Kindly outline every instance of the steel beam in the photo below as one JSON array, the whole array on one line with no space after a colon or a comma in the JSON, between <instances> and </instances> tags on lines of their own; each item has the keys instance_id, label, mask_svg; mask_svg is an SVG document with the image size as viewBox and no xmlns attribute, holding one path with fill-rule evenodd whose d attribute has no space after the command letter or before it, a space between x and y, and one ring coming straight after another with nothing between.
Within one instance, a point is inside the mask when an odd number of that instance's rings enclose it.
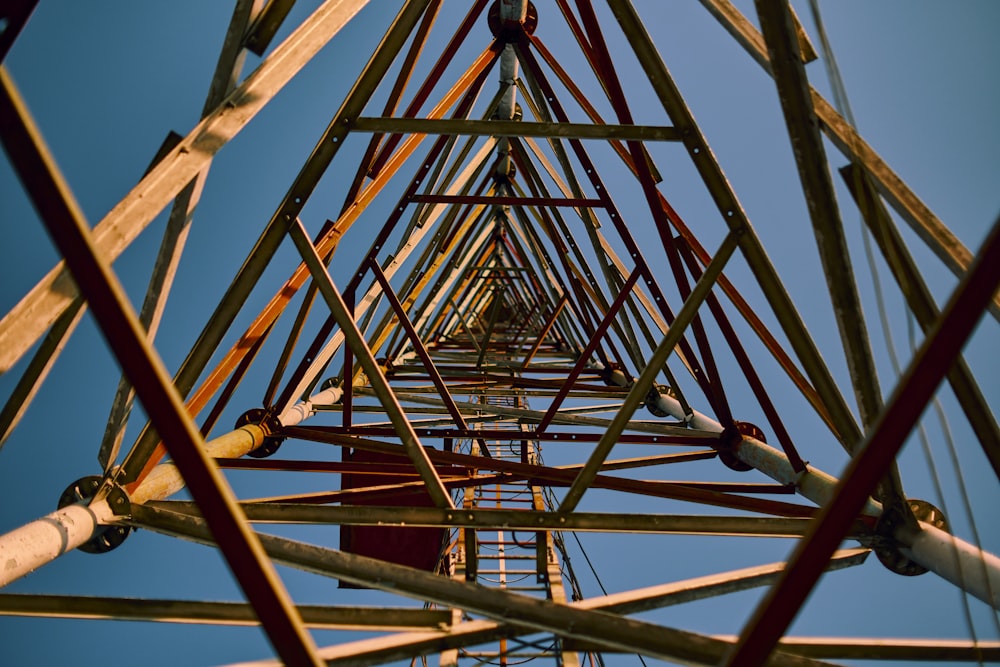
<instances>
[{"instance_id":1,"label":"steel beam","mask_svg":"<svg viewBox=\"0 0 1000 667\"><path fill-rule=\"evenodd\" d=\"M875 639L864 637L795 637L784 637L777 645L782 651L816 659L882 661L893 661L899 663L918 663L945 662L950 663L966 662L980 665L1000 661L1000 642L988 641L940 639L880 638ZM574 648L581 650L594 649L593 645L574 643ZM713 635L713 637L730 641L736 638L731 635ZM325 654L326 649L321 649L321 653Z\"/></svg>"},{"instance_id":2,"label":"steel beam","mask_svg":"<svg viewBox=\"0 0 1000 667\"><path fill-rule=\"evenodd\" d=\"M112 262L121 253L183 187L195 177L224 145L237 134L332 37L366 4L368 0L328 0L305 21L212 113L205 118L94 227L96 247ZM69 305L78 292L61 262L45 276L0 322L0 373L7 372Z\"/></svg>"},{"instance_id":3,"label":"steel beam","mask_svg":"<svg viewBox=\"0 0 1000 667\"><path fill-rule=\"evenodd\" d=\"M367 376L372 389L379 398L405 447L407 452L426 484L427 492L438 507L453 508L453 503L449 495L394 393L355 322L353 312L349 311L300 221L296 220L289 232L334 318L340 327L345 339Z\"/></svg>"},{"instance_id":4,"label":"steel beam","mask_svg":"<svg viewBox=\"0 0 1000 667\"><path fill-rule=\"evenodd\" d=\"M792 12L787 3L768 0L757 0L756 6L772 64L772 70L790 139L816 240L851 378L864 426L870 425L881 411L881 396L872 352L832 180L815 111L809 93L809 84L802 60Z\"/></svg>"},{"instance_id":5,"label":"steel beam","mask_svg":"<svg viewBox=\"0 0 1000 667\"><path fill-rule=\"evenodd\" d=\"M781 650L800 655L821 659L890 660L905 662L951 661L983 664L984 663L1000 662L1000 641L972 641L922 638L918 639L899 638L875 639L859 637L855 638L785 637L777 644Z\"/></svg>"},{"instance_id":6,"label":"steel beam","mask_svg":"<svg viewBox=\"0 0 1000 667\"><path fill-rule=\"evenodd\" d=\"M169 448L188 485L239 584L256 611L276 652L288 663L298 665L320 665L315 648L273 566L247 524L223 476L204 452L204 441L185 408L161 361L147 341L124 291L100 252L74 199L47 150L16 90L4 71L0 69L0 138L31 200L90 307L111 350L134 383L138 396ZM80 512L87 510L75 504Z\"/></svg>"},{"instance_id":7,"label":"steel beam","mask_svg":"<svg viewBox=\"0 0 1000 667\"><path fill-rule=\"evenodd\" d=\"M161 599L22 594L0 594L0 615L7 616L178 623L237 626L259 626L260 622L252 606L244 603ZM403 630L419 628L440 628L451 624L451 612L399 607L368 607L297 605L305 626L320 629L382 631Z\"/></svg>"},{"instance_id":8,"label":"steel beam","mask_svg":"<svg viewBox=\"0 0 1000 667\"><path fill-rule=\"evenodd\" d=\"M602 647L639 653L668 661L698 664L713 664L720 660L730 645L697 634L626 618L602 611L557 604L550 601L458 581L419 570L375 559L268 535L260 535L261 542L275 560L303 570L418 599L460 608L472 613L478 613L527 631L541 631L599 643ZM208 544L214 544L206 525L199 519L141 506L134 508L133 519L146 528ZM760 664L777 665L817 665L815 661L776 653Z\"/></svg>"},{"instance_id":9,"label":"steel beam","mask_svg":"<svg viewBox=\"0 0 1000 667\"><path fill-rule=\"evenodd\" d=\"M962 243L906 184L842 116L814 89L810 89L810 95L823 131L827 136L847 158L863 167L883 196L938 257L959 278L967 271L973 255ZM774 75L763 37L746 17L728 0L701 0L702 4L769 75ZM995 318L1000 319L1000 295L995 295L989 308Z\"/></svg>"},{"instance_id":10,"label":"steel beam","mask_svg":"<svg viewBox=\"0 0 1000 667\"><path fill-rule=\"evenodd\" d=\"M481 411L495 414L502 417L511 417L523 420L527 423L539 422L544 418L546 413L540 411L494 405L490 405L461 401L454 401L459 408L473 415ZM707 433L697 433L697 425L694 430L688 428L647 421L628 421L625 427L630 430L655 434L681 437L686 436L710 435ZM551 421L556 424L568 424L594 426L606 429L611 426L612 420L581 415L575 415L558 412ZM443 401L432 397L409 393L407 388L399 393L400 399L407 402L436 405L444 405ZM365 392L371 391L365 388Z\"/></svg>"},{"instance_id":11,"label":"steel beam","mask_svg":"<svg viewBox=\"0 0 1000 667\"><path fill-rule=\"evenodd\" d=\"M696 315L701 304L714 285L723 268L737 246L739 234L730 232L679 311L668 332L653 354L640 376L631 387L623 405L595 448L579 475L565 495L559 507L559 512L572 512L575 508L597 474L601 465L617 441L618 436L624 431L636 410L645 400L662 368L682 337L686 327Z\"/></svg>"},{"instance_id":12,"label":"steel beam","mask_svg":"<svg viewBox=\"0 0 1000 667\"><path fill-rule=\"evenodd\" d=\"M802 537L813 520L804 518L607 513L563 513L497 509L468 509L444 510L433 508L403 507L343 506L283 503L244 502L242 506L248 520L255 523L284 523L395 526L449 527L522 531L555 530L574 532L671 534L770 537ZM197 516L197 506L187 501L155 501L146 504L152 507ZM859 520L851 530L851 537L861 538L870 534L872 530Z\"/></svg>"},{"instance_id":13,"label":"steel beam","mask_svg":"<svg viewBox=\"0 0 1000 667\"><path fill-rule=\"evenodd\" d=\"M783 576L757 608L741 634L738 646L727 658L727 665L753 664L765 659L793 620L821 574L825 563L844 536L847 525L861 510L869 494L891 463L993 297L1000 283L1000 223L998 219L973 263L948 302L937 323L915 354L905 373L901 377L882 414L838 483L834 498L824 509L818 521L796 549ZM945 555L953 552L959 542L945 534L925 529L914 532L904 524L894 536L909 547L920 564L943 575L971 594L1000 609L1000 586L992 587L990 579L1000 585L1000 559L993 558L982 562L989 576L973 581L963 581L960 569L951 574L946 562L955 558L928 558L923 546L937 545Z\"/></svg>"},{"instance_id":14,"label":"steel beam","mask_svg":"<svg viewBox=\"0 0 1000 667\"><path fill-rule=\"evenodd\" d=\"M381 118L359 117L351 123L351 129L362 132L482 136L505 137L528 137L607 140L614 139L624 139L642 141L679 141L680 137L674 128L634 125L589 124L495 120L396 118Z\"/></svg>"},{"instance_id":15,"label":"steel beam","mask_svg":"<svg viewBox=\"0 0 1000 667\"><path fill-rule=\"evenodd\" d=\"M446 631L436 633L416 632L399 634L321 648L319 653L329 664L342 665L382 664L440 650L470 646L520 634L525 631L498 622L477 620L455 623ZM750 589L771 583L779 575L785 563L775 563L669 584L572 602L570 606L607 611L620 614L628 614L651 610ZM862 564L867 554L866 550L845 550L837 555L830 565L831 570ZM275 663L270 661L250 663L255 667L275 667ZM607 652L606 648L591 644L593 650Z\"/></svg>"},{"instance_id":16,"label":"steel beam","mask_svg":"<svg viewBox=\"0 0 1000 667\"><path fill-rule=\"evenodd\" d=\"M756 6L772 64L772 72L785 118L823 269L854 392L864 430L871 426L881 411L882 399L876 367L833 185L799 45L794 16L786 1L756 0ZM876 497L912 523L913 518L905 497L897 468L893 463L879 484ZM845 443L852 454L861 441Z\"/></svg>"}]
</instances>

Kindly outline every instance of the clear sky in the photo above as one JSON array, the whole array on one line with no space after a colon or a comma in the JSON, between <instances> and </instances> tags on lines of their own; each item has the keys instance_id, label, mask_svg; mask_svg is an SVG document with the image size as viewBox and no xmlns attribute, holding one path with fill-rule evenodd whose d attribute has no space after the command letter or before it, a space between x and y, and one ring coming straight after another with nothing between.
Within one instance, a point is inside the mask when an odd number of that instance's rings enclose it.
<instances>
[{"instance_id":1,"label":"clear sky","mask_svg":"<svg viewBox=\"0 0 1000 667\"><path fill-rule=\"evenodd\" d=\"M78 2L43 0L5 62L92 226L139 180L169 129L185 135L197 121L231 11L231 2ZM820 2L861 134L973 252L1000 212L999 42L1000 4L991 0L953 2L840 0ZM812 236L773 83L696 2L636 0L635 4L836 376L849 386ZM400 3L375 0L216 158L157 346L169 369L175 369L358 73ZM50 512L63 488L81 476L100 473L96 455L119 374L92 321L87 315L25 419L0 454L0 532ZM258 630L0 617L0 665L86 664L203 665L266 657L270 651ZM240 596L222 560L214 552L143 532L105 557L72 553L8 588L18 592L239 600ZM912 580L890 575L873 558L857 574L824 580L791 632L802 635L968 637L958 596L931 575ZM673 543L644 536L623 542L584 535L583 542L610 591L723 570L736 549L740 565L778 561L792 548L791 542L716 538ZM55 263L56 255L4 156L0 161L0 231L7 254L0 266L0 313L12 307ZM984 543L992 553L1000 553L1000 489L948 391L943 396ZM660 189L710 249L717 247L724 229L681 155L659 145L652 150L665 180ZM700 632L735 634L758 593L651 615L653 620ZM844 454L798 400L783 407L806 458L833 475L845 466ZM993 409L1000 398L997 321L986 320L966 351ZM162 216L114 265L134 300L140 301L164 221ZM383 604L388 595L337 590L335 584L281 569L297 602ZM345 180L354 176L347 147L303 213L310 231L338 212ZM638 68L617 51L638 123L667 123ZM909 494L937 503L918 441L906 448L900 465ZM862 287L885 394L894 386L871 289ZM905 231L938 299L948 295L956 280ZM540 37L555 51L570 49L551 0L538 0ZM842 191L841 204L861 283L871 283L862 252L859 216ZM354 269L351 249L362 250L374 226L357 225L331 270L338 280ZM940 466L953 519L963 537L969 536L951 466ZM292 265L287 247L251 305L268 298ZM1000 639L985 605L972 601L976 628L981 639ZM889 290L894 340L907 349L906 327L895 290ZM640 240L657 242L640 210L627 207ZM471 57L489 43L485 26L479 26L460 57ZM937 461L948 459L940 429L933 420L927 425ZM0 378L0 400L6 400L24 364ZM821 63L807 67L813 85L828 94ZM317 2L300 1L286 24L295 26ZM638 509L608 507L597 493L587 496L587 509ZM585 593L600 594L577 558ZM813 36L807 3L793 3ZM747 289L766 322L773 321L753 289ZM303 532L302 538L335 544L336 537ZM441 20L446 33L466 3ZM340 640L330 633L316 633L319 645ZM235 414L259 402L259 387ZM746 15L754 17L753 2L736 2ZM634 658L618 657L607 664L639 664ZM626 194L630 191L622 178L609 179ZM828 146L835 167L846 161ZM772 368L761 369L780 388ZM348 144L354 153L367 139ZM260 62L250 56L247 73Z\"/></svg>"}]
</instances>

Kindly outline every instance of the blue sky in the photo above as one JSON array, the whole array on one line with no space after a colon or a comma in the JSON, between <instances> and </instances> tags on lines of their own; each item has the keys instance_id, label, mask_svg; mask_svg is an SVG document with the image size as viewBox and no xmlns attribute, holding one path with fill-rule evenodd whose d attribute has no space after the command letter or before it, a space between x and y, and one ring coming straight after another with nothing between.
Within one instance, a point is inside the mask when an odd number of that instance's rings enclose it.
<instances>
[{"instance_id":1,"label":"blue sky","mask_svg":"<svg viewBox=\"0 0 1000 667\"><path fill-rule=\"evenodd\" d=\"M197 121L231 9L229 2L85 3L44 0L5 62L91 224L95 224L136 183L169 129L185 134ZM1000 105L1000 46L994 36L1000 5L988 0L955 2L821 2L860 132L971 250L976 249L1000 210L1000 130L995 121ZM696 118L838 379L846 386L846 372L773 84L698 3L635 2ZM177 367L214 305L360 70L398 3L375 0L215 160L157 348L170 369ZM99 473L96 454L117 379L116 368L88 315L16 433L0 452L0 532L50 512L62 488L80 476ZM266 643L257 630L0 618L0 663L59 664L100 654L113 664L212 664L269 655ZM10 587L11 592L63 593L240 599L229 574L215 553L143 532L103 558L74 552ZM852 576L823 582L794 628L795 635L967 636L957 595L930 575L912 580L890 575L873 560ZM793 546L785 541L708 539L665 544L651 537L637 537L624 544L585 535L584 542L610 591L746 564L779 561ZM12 307L52 266L57 256L4 158L0 162L0 214L7 256L0 268L0 313ZM682 154L657 146L653 154L666 178L661 189L709 248L717 247L723 228ZM983 538L992 553L1000 552L1000 531L990 509L1000 504L1000 490L947 391L943 402L953 427ZM702 632L736 633L755 595L662 612L651 619ZM808 460L834 475L845 465L843 453L794 398L784 407ZM994 409L1000 396L996 320L983 322L966 352ZM163 215L114 265L134 300L140 300L163 225ZM302 216L311 231L338 210L357 140L333 167ZM387 596L339 591L334 585L282 569L294 598L304 602L377 604ZM622 57L624 84L634 91L637 122L666 122L639 71ZM914 441L900 460L907 491L933 501L926 463ZM918 242L910 244L939 299L948 295L956 281ZM841 193L842 209L861 282L870 282L861 251L858 215ZM554 49L565 47L565 34L546 24L557 13L553 3L539 1L539 35ZM252 303L265 301L288 269L291 251L285 247ZM980 638L998 639L983 605L973 602ZM884 345L875 343L884 393L894 385ZM347 250L364 248L371 226L358 225L345 240ZM862 290L873 338L879 338L871 289ZM331 268L336 279L354 270L349 251ZM632 213L639 239L655 239L638 209ZM7 398L22 365L0 379L0 397ZM928 426L939 462L947 458L937 425ZM820 63L807 68L815 87L828 92ZM299 2L287 24L300 21L315 3ZM611 509L596 492L586 497L587 509ZM486 46L483 27L471 39L470 53ZM898 346L906 348L906 323L892 330ZM889 312L901 323L899 300L892 296ZM316 634L319 645L336 641L329 632ZM628 198L628 183L612 179L614 185ZM738 2L744 13L754 17L753 3ZM779 389L781 380L764 364L763 369ZM302 531L302 539L336 539ZM794 3L807 24L807 4ZM947 498L958 516L959 497ZM246 394L252 408L260 390ZM590 595L597 588L581 574ZM845 161L831 150L834 166Z\"/></svg>"}]
</instances>

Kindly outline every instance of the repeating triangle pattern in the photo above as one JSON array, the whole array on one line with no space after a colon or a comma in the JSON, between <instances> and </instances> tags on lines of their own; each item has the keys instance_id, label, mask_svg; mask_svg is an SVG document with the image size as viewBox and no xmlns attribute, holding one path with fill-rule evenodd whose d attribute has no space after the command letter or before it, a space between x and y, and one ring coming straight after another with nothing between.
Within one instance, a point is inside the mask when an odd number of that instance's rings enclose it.
<instances>
[{"instance_id":1,"label":"repeating triangle pattern","mask_svg":"<svg viewBox=\"0 0 1000 667\"><path fill-rule=\"evenodd\" d=\"M288 664L414 664L431 656L441 664L616 664L630 653L679 664L820 664L842 658L994 660L999 642L799 640L786 632L823 572L839 569L847 582L872 550L889 570L907 576L933 571L996 608L999 561L948 524L934 503L912 499L894 461L921 410L942 378L950 383L973 435L972 454L1000 475L996 419L959 352L980 316L996 309L996 233L973 258L809 84L803 66L812 44L786 3L759 3L762 34L726 0L702 2L775 78L808 200L842 346L836 353L849 378L840 382L806 325L641 18L629 1L404 1L313 148L170 378L151 348L177 263L213 158L325 43L380 7L358 2L324 2L272 46L294 3L238 1L202 119L186 136L172 135L140 183L92 229L83 222L5 73L2 136L10 161L67 261L0 320L3 370L28 366L3 410L2 438L7 441L87 304L124 370L97 457L101 470L67 487L56 513L0 538L9 583L66 550L127 553L133 528L217 546L248 602L0 595L2 613L261 625L278 659ZM850 262L840 263L839 219L822 198L833 191L820 129L847 155L846 183L926 334L894 392L880 391ZM654 543L664 559L711 559L709 576L688 575L690 563L626 578L629 586L595 593L581 567L592 532L608 553ZM107 268L168 204L173 201L153 279L137 317ZM894 220L923 230L933 251L962 278L949 302L936 305L924 287ZM723 610L737 597L725 638L664 610L706 599ZM336 583L343 603L295 604L306 592L275 563ZM681 174L693 178L707 207L690 224L670 200ZM772 537L797 539L796 551L770 564L756 546ZM313 628L376 632L329 644ZM137 398L149 423L125 436ZM257 70L240 79L245 52L264 56ZM57 547L40 530L54 522L64 532ZM812 461L837 460L841 482ZM6 28L16 38L31 8ZM796 411L807 411L813 427L802 431ZM770 586L762 601L743 592ZM731 540L721 556L711 540ZM958 546L955 559L934 550Z\"/></svg>"}]
</instances>

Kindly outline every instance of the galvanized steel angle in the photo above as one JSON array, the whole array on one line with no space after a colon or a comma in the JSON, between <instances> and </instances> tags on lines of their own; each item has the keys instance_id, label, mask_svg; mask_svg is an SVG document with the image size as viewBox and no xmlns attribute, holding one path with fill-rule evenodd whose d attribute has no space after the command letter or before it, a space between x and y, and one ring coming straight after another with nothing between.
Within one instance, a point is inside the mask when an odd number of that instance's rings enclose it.
<instances>
[{"instance_id":1,"label":"galvanized steel angle","mask_svg":"<svg viewBox=\"0 0 1000 667\"><path fill-rule=\"evenodd\" d=\"M917 196L845 119L814 89L809 90L823 132L848 159L862 166L875 183L881 193L898 213L917 233L947 267L960 277L967 271L973 255ZM729 0L701 0L703 5L769 75L773 72L762 35ZM1000 319L1000 297L995 297L989 309L994 317Z\"/></svg>"},{"instance_id":2,"label":"galvanized steel angle","mask_svg":"<svg viewBox=\"0 0 1000 667\"><path fill-rule=\"evenodd\" d=\"M279 577L242 516L229 487L204 450L204 440L193 423L158 356L150 346L122 288L101 252L69 189L55 165L6 72L0 68L1 89L0 100L4 146L42 220L92 310L108 344L131 379L152 420L170 444L174 461L208 519L213 534L220 536L220 548L230 568L256 610L276 651L290 663L319 665L314 647Z\"/></svg>"},{"instance_id":3,"label":"galvanized steel angle","mask_svg":"<svg viewBox=\"0 0 1000 667\"><path fill-rule=\"evenodd\" d=\"M347 308L310 240L299 222L288 231L318 285L320 291L352 350L396 428L409 456L420 473L429 494L437 506L452 507L451 499L430 462L418 437L410 424L385 376L379 367Z\"/></svg>"},{"instance_id":4,"label":"galvanized steel angle","mask_svg":"<svg viewBox=\"0 0 1000 667\"><path fill-rule=\"evenodd\" d=\"M687 137L686 144L693 153L693 161L729 230L740 232L740 249L791 343L822 401L828 409L839 438L845 443L856 442L860 436L860 429L800 317L719 165L710 152L690 111L687 107L650 37L631 4L620 0L609 0L609 4L642 66L649 76L658 97L677 128Z\"/></svg>"},{"instance_id":5,"label":"galvanized steel angle","mask_svg":"<svg viewBox=\"0 0 1000 667\"><path fill-rule=\"evenodd\" d=\"M360 77L266 227L247 262L243 265L176 376L175 383L182 396L187 395L259 278L284 236L287 226L293 222L290 210L298 213L342 143L333 139L341 138L346 131L341 120L358 114L365 105L398 51L398 44L409 32L429 0L411 0L401 11L377 49ZM151 468L149 464L157 438L146 428L120 468L119 479L123 482L139 481ZM246 90L268 63L275 59L282 63L289 57L287 49L293 49L293 38L314 19L309 19L285 42L264 63L238 90ZM323 13L331 11L329 2L313 15L329 20ZM324 254L335 239L321 245L320 252ZM214 114L198 125L209 127ZM157 167L150 177L161 170Z\"/></svg>"}]
</instances>

